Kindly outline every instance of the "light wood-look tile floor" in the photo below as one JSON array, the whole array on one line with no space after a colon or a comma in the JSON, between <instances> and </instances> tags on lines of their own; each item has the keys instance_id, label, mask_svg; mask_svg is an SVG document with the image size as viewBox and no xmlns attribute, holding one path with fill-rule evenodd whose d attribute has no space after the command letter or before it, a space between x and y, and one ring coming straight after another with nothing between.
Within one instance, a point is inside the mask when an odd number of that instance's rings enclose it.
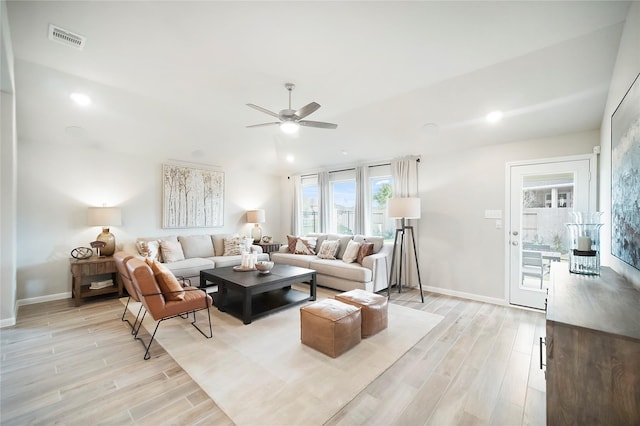
<instances>
[{"instance_id":1,"label":"light wood-look tile floor","mask_svg":"<svg viewBox=\"0 0 640 426\"><path fill-rule=\"evenodd\" d=\"M229 425L233 423L158 344L151 347L152 359L144 362L142 345L132 339L127 324L119 320L124 306L116 299L90 301L77 308L70 299L20 307L16 326L1 329L0 420L2 425L47 424L85 425L89 424L136 425ZM428 293L423 305L416 290L392 294L392 302L442 315L444 319L416 345L332 418L328 425L545 425L545 375L538 369L538 337L544 334L544 314Z\"/></svg>"}]
</instances>

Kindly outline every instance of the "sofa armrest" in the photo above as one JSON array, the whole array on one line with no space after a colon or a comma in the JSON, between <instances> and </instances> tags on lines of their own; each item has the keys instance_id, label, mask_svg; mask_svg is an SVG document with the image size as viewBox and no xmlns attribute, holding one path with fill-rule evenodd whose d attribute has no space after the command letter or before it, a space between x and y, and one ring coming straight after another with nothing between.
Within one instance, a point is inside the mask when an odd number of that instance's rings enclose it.
<instances>
[{"instance_id":1,"label":"sofa armrest","mask_svg":"<svg viewBox=\"0 0 640 426\"><path fill-rule=\"evenodd\" d=\"M372 271L374 286L374 291L378 291L387 287L390 275L390 271L393 248L393 243L389 242L385 242L379 252L371 255L364 258L362 265Z\"/></svg>"},{"instance_id":2,"label":"sofa armrest","mask_svg":"<svg viewBox=\"0 0 640 426\"><path fill-rule=\"evenodd\" d=\"M288 245L284 244L283 246L282 244L278 250L278 252L283 253L289 253Z\"/></svg>"},{"instance_id":3,"label":"sofa armrest","mask_svg":"<svg viewBox=\"0 0 640 426\"><path fill-rule=\"evenodd\" d=\"M251 245L251 249L250 247L251 253L259 254L262 254L263 252L263 250L261 246L257 245Z\"/></svg>"}]
</instances>

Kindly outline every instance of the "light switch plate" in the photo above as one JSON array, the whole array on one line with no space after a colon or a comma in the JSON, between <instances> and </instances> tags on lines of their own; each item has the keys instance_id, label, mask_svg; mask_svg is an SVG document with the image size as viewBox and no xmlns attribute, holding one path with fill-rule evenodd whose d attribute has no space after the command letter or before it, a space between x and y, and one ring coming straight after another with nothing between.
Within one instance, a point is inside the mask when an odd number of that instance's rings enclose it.
<instances>
[{"instance_id":1,"label":"light switch plate","mask_svg":"<svg viewBox=\"0 0 640 426\"><path fill-rule=\"evenodd\" d=\"M484 218L489 219L502 219L502 210L485 210L484 217Z\"/></svg>"}]
</instances>

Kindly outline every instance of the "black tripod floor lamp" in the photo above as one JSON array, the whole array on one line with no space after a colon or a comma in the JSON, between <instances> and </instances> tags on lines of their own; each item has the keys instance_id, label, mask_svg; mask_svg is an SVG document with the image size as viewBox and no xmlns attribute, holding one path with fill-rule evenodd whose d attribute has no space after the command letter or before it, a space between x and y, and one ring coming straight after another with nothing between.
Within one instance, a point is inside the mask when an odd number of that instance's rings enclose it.
<instances>
[{"instance_id":1,"label":"black tripod floor lamp","mask_svg":"<svg viewBox=\"0 0 640 426\"><path fill-rule=\"evenodd\" d=\"M388 200L388 217L392 218L401 219L401 226L395 230L395 235L390 274L388 286L388 296L390 299L390 291L393 283L396 255L399 250L398 292L402 292L402 277L405 249L407 245L405 238L406 234L410 234L411 238L411 243L410 247L413 251L421 297L422 302L424 303L424 297L420 275L420 271L413 226L408 225L407 219L420 219L420 199L416 197L407 197L405 198L392 198ZM400 237L400 242L397 241Z\"/></svg>"}]
</instances>

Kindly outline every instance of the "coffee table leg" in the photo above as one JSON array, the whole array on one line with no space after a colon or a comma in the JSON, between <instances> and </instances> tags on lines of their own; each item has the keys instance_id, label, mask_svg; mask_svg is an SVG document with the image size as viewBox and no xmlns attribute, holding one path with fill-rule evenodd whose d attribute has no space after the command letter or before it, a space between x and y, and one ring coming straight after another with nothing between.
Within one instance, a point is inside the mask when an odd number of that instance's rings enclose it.
<instances>
[{"instance_id":1,"label":"coffee table leg","mask_svg":"<svg viewBox=\"0 0 640 426\"><path fill-rule=\"evenodd\" d=\"M226 297L227 293L227 289L224 283L218 283L218 289L219 303L218 310L224 313L225 309Z\"/></svg>"},{"instance_id":2,"label":"coffee table leg","mask_svg":"<svg viewBox=\"0 0 640 426\"><path fill-rule=\"evenodd\" d=\"M310 293L311 301L315 301L316 299L316 276L315 272L312 276L310 288Z\"/></svg>"},{"instance_id":3,"label":"coffee table leg","mask_svg":"<svg viewBox=\"0 0 640 426\"><path fill-rule=\"evenodd\" d=\"M251 322L252 310L252 305L251 294L247 291L245 291L243 297L243 323L246 324L250 324Z\"/></svg>"}]
</instances>

